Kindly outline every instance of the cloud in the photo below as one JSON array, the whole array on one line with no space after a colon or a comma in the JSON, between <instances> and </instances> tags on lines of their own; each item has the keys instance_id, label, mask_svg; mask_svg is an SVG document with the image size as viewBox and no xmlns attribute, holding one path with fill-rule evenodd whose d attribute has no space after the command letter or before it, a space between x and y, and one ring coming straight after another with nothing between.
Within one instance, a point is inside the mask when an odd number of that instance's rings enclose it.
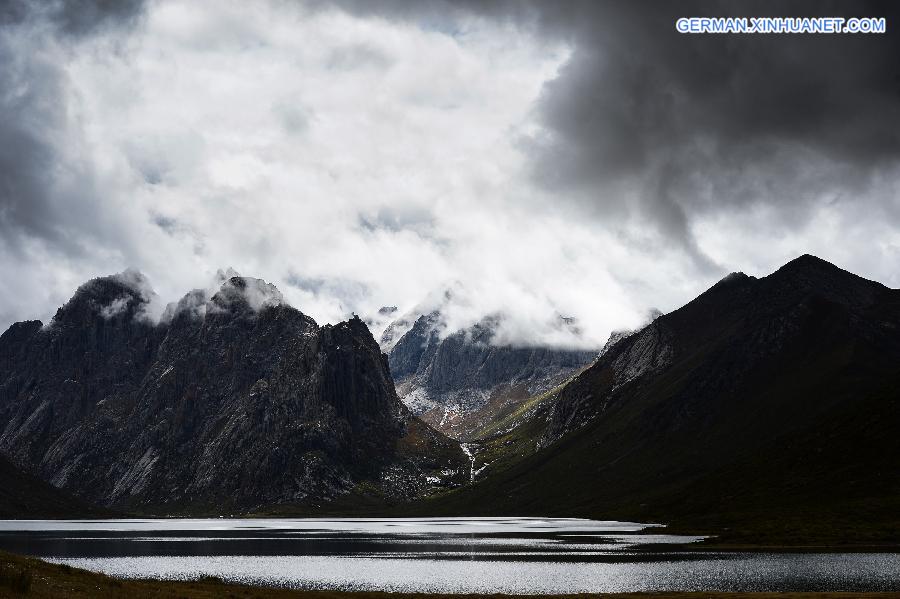
<instances>
[{"instance_id":1,"label":"cloud","mask_svg":"<svg viewBox=\"0 0 900 599\"><path fill-rule=\"evenodd\" d=\"M286 303L282 294L276 286L261 279L242 276L231 267L224 271L220 269L206 286L189 291L177 301L168 303L158 315L158 321L168 323L182 315L201 320L211 313L220 313L236 308L243 309L248 308L254 312Z\"/></svg>"},{"instance_id":2,"label":"cloud","mask_svg":"<svg viewBox=\"0 0 900 599\"><path fill-rule=\"evenodd\" d=\"M154 281L161 306L178 298L197 315L210 297L207 283L223 264L274 283L287 301L322 323L342 320L352 312L386 326L377 309L389 304L405 315L452 287L458 299L444 311L455 328L501 313L505 340L562 344L573 342L558 317L577 317L582 343L601 346L611 330L638 327L651 307L672 310L732 269L762 275L799 253L812 252L887 284L900 285L895 265L900 255L896 36L682 36L673 31L676 16L776 10L754 4L494 1L379 1L210 3L158 0L150 3L6 2L0 10L0 274L11 283L0 290L0 323L50 315L83 281L134 266ZM789 3L776 9L803 14L844 14L848 5ZM853 5L858 15L894 17L890 5Z\"/></svg>"},{"instance_id":3,"label":"cloud","mask_svg":"<svg viewBox=\"0 0 900 599\"><path fill-rule=\"evenodd\" d=\"M109 304L101 308L101 316L106 319L110 319L124 312L127 307L129 298L121 297L114 300Z\"/></svg>"},{"instance_id":4,"label":"cloud","mask_svg":"<svg viewBox=\"0 0 900 599\"><path fill-rule=\"evenodd\" d=\"M284 301L283 294L272 284L257 278L236 276L227 279L212 300L215 305L225 307L237 299L246 303L251 310L257 312L265 308L281 305Z\"/></svg>"},{"instance_id":5,"label":"cloud","mask_svg":"<svg viewBox=\"0 0 900 599\"><path fill-rule=\"evenodd\" d=\"M535 107L537 122L521 131L520 148L530 156L530 175L535 184L626 238L650 234L663 251L685 253L699 276L706 277L732 267L712 245L709 225L715 221L729 229L723 235L747 239L740 221L768 213L763 238L772 234L795 237L785 254L763 261L769 268L809 247L821 253L836 252L820 234L795 235L827 213L851 229L861 215L876 229L884 217L897 226L900 202L895 194L900 143L900 73L895 58L900 48L900 35L889 25L887 35L685 35L675 32L675 19L684 16L874 16L897 22L897 5L883 1L858 3L795 1L772 4L709 1L632 3L597 0L571 0L560 2L423 2L411 11L408 3L388 0L363 3L340 2L350 12L418 22L464 22L466 13L514 23L525 33L569 42L573 52L557 76L545 84ZM884 262L895 255L895 235L878 235L878 247L862 250ZM889 278L893 274L843 251L842 261Z\"/></svg>"},{"instance_id":6,"label":"cloud","mask_svg":"<svg viewBox=\"0 0 900 599\"><path fill-rule=\"evenodd\" d=\"M37 27L50 25L58 36L76 38L95 34L99 31L134 25L142 16L144 8L144 0L48 0L39 4L28 0L8 0L0 6L0 25L7 27L25 23Z\"/></svg>"},{"instance_id":7,"label":"cloud","mask_svg":"<svg viewBox=\"0 0 900 599\"><path fill-rule=\"evenodd\" d=\"M573 39L574 53L557 78L546 84L537 108L542 126L521 142L532 157L534 181L608 220L635 218L658 231L662 242L689 253L702 268L715 268L720 260L697 234L698 223L725 215L741 220L747 212L765 206L776 216L767 226L786 234L803 227L813 216L838 204L866 204L878 217L889 216L896 225L897 203L884 193L884 180L895 181L900 151L900 71L894 58L900 50L898 34L871 36L782 35L685 35L675 32L674 21L680 16L879 16L895 23L896 7L885 3L788 2L779 4L699 2L671 3L560 2L540 4L542 26L547 35L569 35Z\"/></svg>"},{"instance_id":8,"label":"cloud","mask_svg":"<svg viewBox=\"0 0 900 599\"><path fill-rule=\"evenodd\" d=\"M7 323L40 305L44 319L53 311L46 303L48 296L58 307L76 287L97 272L92 270L75 273L67 267L89 256L97 261L97 246L110 245L127 250L131 242L123 235L117 207L106 199L103 179L91 162L91 149L85 142L77 103L72 102L73 84L65 68L67 53L100 30L106 35L139 19L140 7L137 3L119 2L115 7L89 2L18 2L14 0L0 7L0 112L0 272L10 284L0 294L0 321Z\"/></svg>"}]
</instances>

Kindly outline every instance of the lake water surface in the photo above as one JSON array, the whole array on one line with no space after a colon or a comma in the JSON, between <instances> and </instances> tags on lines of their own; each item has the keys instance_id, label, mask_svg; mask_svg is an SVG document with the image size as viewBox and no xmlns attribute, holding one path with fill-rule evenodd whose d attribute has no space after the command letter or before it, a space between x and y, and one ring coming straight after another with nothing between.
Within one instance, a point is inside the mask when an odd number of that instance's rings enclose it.
<instances>
[{"instance_id":1,"label":"lake water surface","mask_svg":"<svg viewBox=\"0 0 900 599\"><path fill-rule=\"evenodd\" d=\"M463 593L554 593L663 591L900 591L900 554L847 553L805 554L720 553L678 550L671 545L697 542L701 537L667 535L654 525L624 522L542 518L429 518L421 519L217 519L0 521L0 548L121 577L192 579L210 575L241 583L309 589Z\"/></svg>"}]
</instances>

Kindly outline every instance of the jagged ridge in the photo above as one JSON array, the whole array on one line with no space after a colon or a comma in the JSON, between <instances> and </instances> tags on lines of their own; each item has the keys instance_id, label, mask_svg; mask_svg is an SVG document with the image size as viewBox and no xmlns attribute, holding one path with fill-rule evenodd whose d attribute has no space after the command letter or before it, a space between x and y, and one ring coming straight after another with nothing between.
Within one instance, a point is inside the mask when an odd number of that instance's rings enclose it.
<instances>
[{"instance_id":1,"label":"jagged ridge","mask_svg":"<svg viewBox=\"0 0 900 599\"><path fill-rule=\"evenodd\" d=\"M495 343L496 318L487 318L467 329L444 334L440 311L417 317L411 328L390 348L389 363L401 397L412 410L438 429L461 438L526 399L554 387L591 362L597 355L596 351L570 350L539 346L516 346Z\"/></svg>"},{"instance_id":2,"label":"jagged ridge","mask_svg":"<svg viewBox=\"0 0 900 599\"><path fill-rule=\"evenodd\" d=\"M430 429L417 425L395 394L387 362L365 325L358 319L323 327L282 301L274 288L257 279L230 276L210 298L196 290L168 309L161 322L153 322L144 313L149 298L132 277L118 276L96 279L82 286L45 328L37 321L16 324L0 337L0 451L53 484L102 505L141 509L219 511L288 503L305 504L327 500L356 489L361 482L389 498L407 498L426 492L430 486L453 484L464 459L457 446ZM414 444L403 441L412 428L417 438Z\"/></svg>"}]
</instances>

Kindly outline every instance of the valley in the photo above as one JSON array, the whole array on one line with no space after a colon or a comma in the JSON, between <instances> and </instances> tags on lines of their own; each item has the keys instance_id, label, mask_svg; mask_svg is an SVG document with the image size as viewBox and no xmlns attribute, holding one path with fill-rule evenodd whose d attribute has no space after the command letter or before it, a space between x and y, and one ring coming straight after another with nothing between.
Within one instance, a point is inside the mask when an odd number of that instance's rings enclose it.
<instances>
[{"instance_id":1,"label":"valley","mask_svg":"<svg viewBox=\"0 0 900 599\"><path fill-rule=\"evenodd\" d=\"M263 281L233 276L209 297L188 294L157 324L141 316L142 293L120 275L86 283L48 324L18 323L0 337L0 446L10 462L7 481L33 477L54 508L8 502L8 517L105 513L159 515L554 516L665 522L670 530L714 535L719 546L895 546L900 535L900 482L896 475L900 337L899 292L856 276L817 258L804 255L763 279L733 273L681 309L661 315L638 331L617 334L598 352L491 346L488 328L441 337L435 318L421 317L384 352L360 319L322 327L287 305ZM431 417L437 409L453 421L443 427Z\"/></svg>"}]
</instances>

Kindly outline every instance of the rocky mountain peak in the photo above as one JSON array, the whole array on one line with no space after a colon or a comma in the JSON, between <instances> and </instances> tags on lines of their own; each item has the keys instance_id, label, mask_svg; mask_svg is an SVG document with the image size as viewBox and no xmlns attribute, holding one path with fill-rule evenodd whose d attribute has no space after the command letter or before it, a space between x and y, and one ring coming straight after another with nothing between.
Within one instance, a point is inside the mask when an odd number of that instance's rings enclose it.
<instances>
[{"instance_id":1,"label":"rocky mountain peak","mask_svg":"<svg viewBox=\"0 0 900 599\"><path fill-rule=\"evenodd\" d=\"M805 253L789 261L782 266L778 271L838 271L847 273L835 265L819 257Z\"/></svg>"},{"instance_id":2,"label":"rocky mountain peak","mask_svg":"<svg viewBox=\"0 0 900 599\"><path fill-rule=\"evenodd\" d=\"M808 254L804 254L788 263L764 279L773 297L787 298L814 295L846 305L862 306L871 302L875 294L881 293L888 288L881 284L864 278L844 270L827 261Z\"/></svg>"},{"instance_id":3,"label":"rocky mountain peak","mask_svg":"<svg viewBox=\"0 0 900 599\"><path fill-rule=\"evenodd\" d=\"M854 287L869 286L885 287L879 283L874 282L842 269L827 261L809 254L805 254L790 261L770 275L765 279L783 281L792 281L800 283L808 287L823 287L850 286Z\"/></svg>"},{"instance_id":4,"label":"rocky mountain peak","mask_svg":"<svg viewBox=\"0 0 900 599\"><path fill-rule=\"evenodd\" d=\"M231 312L258 312L265 308L281 305L284 301L281 292L272 284L260 279L249 277L233 276L224 281L220 288L210 299L210 309L215 310L221 310Z\"/></svg>"},{"instance_id":5,"label":"rocky mountain peak","mask_svg":"<svg viewBox=\"0 0 900 599\"><path fill-rule=\"evenodd\" d=\"M190 291L178 301L168 304L161 318L162 322L167 323L177 319L203 319L209 314L253 316L264 309L279 306L287 306L281 293L276 286L261 279L241 276L230 269L226 277L220 270L219 277L221 283L217 290L197 289Z\"/></svg>"},{"instance_id":6,"label":"rocky mountain peak","mask_svg":"<svg viewBox=\"0 0 900 599\"><path fill-rule=\"evenodd\" d=\"M58 309L53 319L53 325L63 325L67 323L81 323L99 316L108 320L119 317L124 320L130 320L137 315L142 314L151 300L152 292L144 275L136 271L129 270L118 274L95 278L80 286L70 300Z\"/></svg>"},{"instance_id":7,"label":"rocky mountain peak","mask_svg":"<svg viewBox=\"0 0 900 599\"><path fill-rule=\"evenodd\" d=\"M593 360L597 352L562 349L542 346L519 346L504 341L499 333L504 320L501 314L490 315L463 329L449 332L440 310L435 310L419 316L400 338L392 343L388 354L391 371L404 402L414 413L421 414L424 420L448 434L462 438L473 425L487 417L487 411L507 409L526 398L554 387ZM559 325L573 330L574 319L558 319Z\"/></svg>"},{"instance_id":8,"label":"rocky mountain peak","mask_svg":"<svg viewBox=\"0 0 900 599\"><path fill-rule=\"evenodd\" d=\"M721 285L723 286L731 284L736 284L753 278L740 271L736 271L730 273L726 275L715 284L713 286Z\"/></svg>"},{"instance_id":9,"label":"rocky mountain peak","mask_svg":"<svg viewBox=\"0 0 900 599\"><path fill-rule=\"evenodd\" d=\"M348 492L364 481L390 497L420 492L453 479L464 456L456 445L414 419L396 397L386 359L365 324L358 318L323 327L283 302L278 289L262 280L234 275L223 278L218 291L194 290L170 306L160 322L134 317L149 294L117 275L85 283L59 313L59 325L43 329L38 321L14 325L0 339L0 450L41 478L91 501L117 506L228 505L238 509L282 503L320 502ZM121 312L109 318L102 313L118 301ZM426 446L437 450L441 458L423 453ZM413 433L417 443L402 442Z\"/></svg>"}]
</instances>

